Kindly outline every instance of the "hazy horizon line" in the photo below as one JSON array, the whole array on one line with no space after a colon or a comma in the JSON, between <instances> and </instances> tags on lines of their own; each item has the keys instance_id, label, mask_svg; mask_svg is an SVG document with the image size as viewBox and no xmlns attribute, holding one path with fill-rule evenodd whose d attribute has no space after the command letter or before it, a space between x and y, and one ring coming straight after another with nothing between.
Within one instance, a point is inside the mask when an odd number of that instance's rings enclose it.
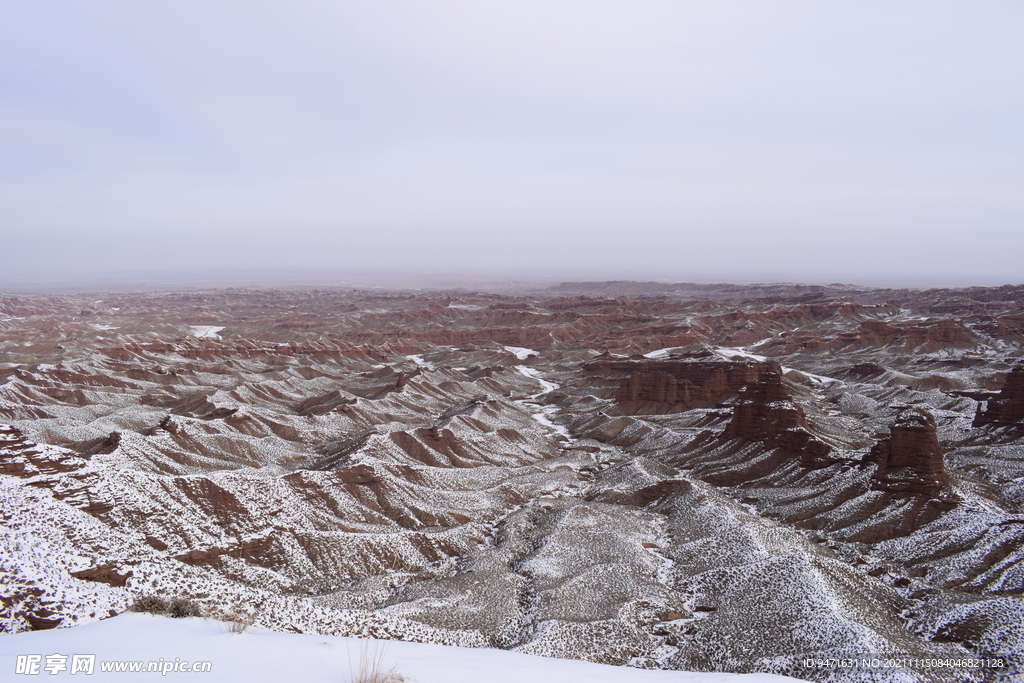
<instances>
[{"instance_id":1,"label":"hazy horizon line","mask_svg":"<svg viewBox=\"0 0 1024 683\"><path fill-rule=\"evenodd\" d=\"M829 281L796 278L777 280L722 276L668 276L662 273L594 272L566 272L559 274L537 269L510 270L505 272L382 270L359 271L323 269L256 268L210 269L197 268L125 271L106 273L74 273L61 278L49 276L0 276L0 295L73 294L104 291L170 291L223 289L237 287L260 289L306 288L456 291L543 291L561 284L613 283L712 286L764 287L775 286L815 286L861 290L905 289L909 290L958 289L981 287L1024 286L1024 283L1003 282L998 284L962 279L925 281L921 278L893 279L886 283Z\"/></svg>"}]
</instances>

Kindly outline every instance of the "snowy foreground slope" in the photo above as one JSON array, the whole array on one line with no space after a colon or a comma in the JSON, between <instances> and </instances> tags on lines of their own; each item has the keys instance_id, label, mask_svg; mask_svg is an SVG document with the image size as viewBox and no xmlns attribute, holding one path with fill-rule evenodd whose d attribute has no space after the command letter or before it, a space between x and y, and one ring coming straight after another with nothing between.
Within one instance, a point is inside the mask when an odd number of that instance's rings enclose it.
<instances>
[{"instance_id":1,"label":"snowy foreground slope","mask_svg":"<svg viewBox=\"0 0 1024 683\"><path fill-rule=\"evenodd\" d=\"M348 682L364 648L385 647L384 664L414 683L605 683L760 683L792 681L797 679L767 674L696 673L634 669L572 660L554 659L492 649L474 649L395 641L385 642L316 635L286 634L255 628L240 634L231 634L225 623L207 619L174 619L144 614L127 613L111 619L74 628L32 632L0 638L0 680L32 680L35 676L15 674L18 655L43 655L39 675L46 679L70 677L70 656L67 670L52 675L43 670L48 655L96 654L94 673L84 680L111 680L154 679L157 673L101 672L100 662L180 660L211 662L210 672L168 672L167 677L233 683L258 683L262 681L302 681L306 683Z\"/></svg>"}]
</instances>

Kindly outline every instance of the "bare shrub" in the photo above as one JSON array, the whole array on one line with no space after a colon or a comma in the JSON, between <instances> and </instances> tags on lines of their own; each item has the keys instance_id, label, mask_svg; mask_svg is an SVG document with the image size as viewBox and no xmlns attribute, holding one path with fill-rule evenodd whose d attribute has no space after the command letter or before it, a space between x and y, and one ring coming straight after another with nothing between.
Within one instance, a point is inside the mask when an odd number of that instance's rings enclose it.
<instances>
[{"instance_id":1,"label":"bare shrub","mask_svg":"<svg viewBox=\"0 0 1024 683\"><path fill-rule=\"evenodd\" d=\"M255 621L254 617L241 615L236 615L236 616L228 620L228 633L239 634L244 633Z\"/></svg>"},{"instance_id":2,"label":"bare shrub","mask_svg":"<svg viewBox=\"0 0 1024 683\"><path fill-rule=\"evenodd\" d=\"M243 634L248 628L254 625L257 619L257 613L252 606L240 601L235 601L231 603L223 604L213 607L213 611L206 615L224 623L226 633Z\"/></svg>"},{"instance_id":3,"label":"bare shrub","mask_svg":"<svg viewBox=\"0 0 1024 683\"><path fill-rule=\"evenodd\" d=\"M170 600L157 596L148 594L137 596L129 609L136 612L167 615L173 618L194 617L200 617L204 615L197 604L191 600L180 598L175 598Z\"/></svg>"},{"instance_id":4,"label":"bare shrub","mask_svg":"<svg viewBox=\"0 0 1024 683\"><path fill-rule=\"evenodd\" d=\"M175 598L171 602L167 609L166 613L173 618L198 617L203 616L199 606L194 602L190 600L179 598Z\"/></svg>"},{"instance_id":5,"label":"bare shrub","mask_svg":"<svg viewBox=\"0 0 1024 683\"><path fill-rule=\"evenodd\" d=\"M136 597L129 609L135 612L158 614L166 614L170 606L166 599L153 595L141 595Z\"/></svg>"},{"instance_id":6,"label":"bare shrub","mask_svg":"<svg viewBox=\"0 0 1024 683\"><path fill-rule=\"evenodd\" d=\"M361 644L358 663L353 662L350 655L349 663L350 667L349 683L403 683L409 680L396 671L394 666L385 670L385 659L387 652L387 644L378 641L364 640Z\"/></svg>"}]
</instances>

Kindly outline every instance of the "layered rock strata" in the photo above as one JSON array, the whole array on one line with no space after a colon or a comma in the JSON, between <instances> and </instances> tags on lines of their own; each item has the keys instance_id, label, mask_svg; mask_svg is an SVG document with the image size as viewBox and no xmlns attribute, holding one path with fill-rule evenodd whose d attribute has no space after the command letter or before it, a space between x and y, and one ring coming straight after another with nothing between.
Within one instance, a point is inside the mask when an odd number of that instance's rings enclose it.
<instances>
[{"instance_id":1,"label":"layered rock strata","mask_svg":"<svg viewBox=\"0 0 1024 683\"><path fill-rule=\"evenodd\" d=\"M802 467L814 468L826 466L835 461L829 457L832 448L809 432L804 412L792 399L784 384L781 369L777 362L770 362L759 381L747 385L740 394L740 402L734 407L732 417L723 433L723 437L729 439L735 438L763 442L766 447L780 450L785 456L798 459Z\"/></svg>"},{"instance_id":2,"label":"layered rock strata","mask_svg":"<svg viewBox=\"0 0 1024 683\"><path fill-rule=\"evenodd\" d=\"M622 414L661 414L714 406L724 398L750 385L763 381L770 367L761 361L741 362L725 361L705 350L683 358L662 360L648 359L597 359L584 365L586 370L620 378L614 397Z\"/></svg>"},{"instance_id":3,"label":"layered rock strata","mask_svg":"<svg viewBox=\"0 0 1024 683\"><path fill-rule=\"evenodd\" d=\"M872 486L878 489L895 493L931 497L938 493L950 481L945 469L942 449L937 438L936 421L930 413L916 410L905 410L891 426L889 436L879 441L871 450L866 460L877 465L877 469L872 476Z\"/></svg>"},{"instance_id":4,"label":"layered rock strata","mask_svg":"<svg viewBox=\"0 0 1024 683\"><path fill-rule=\"evenodd\" d=\"M1002 389L998 395L987 402L983 409L980 405L973 423L976 426L992 425L1001 426L1017 425L1024 421L1024 365L1017 365L1008 375Z\"/></svg>"}]
</instances>

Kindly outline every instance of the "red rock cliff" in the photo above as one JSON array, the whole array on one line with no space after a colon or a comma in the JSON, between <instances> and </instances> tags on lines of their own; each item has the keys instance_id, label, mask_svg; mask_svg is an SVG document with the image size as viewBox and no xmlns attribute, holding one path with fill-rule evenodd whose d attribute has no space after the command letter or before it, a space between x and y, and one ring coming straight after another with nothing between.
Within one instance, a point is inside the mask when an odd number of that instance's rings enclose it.
<instances>
[{"instance_id":1,"label":"red rock cliff","mask_svg":"<svg viewBox=\"0 0 1024 683\"><path fill-rule=\"evenodd\" d=\"M695 359L644 360L597 360L588 364L587 369L611 376L619 376L619 386L614 397L624 414L642 414L676 412L715 405L725 397L735 393L747 386L764 380L770 364L762 362L733 362L702 356Z\"/></svg>"},{"instance_id":2,"label":"red rock cliff","mask_svg":"<svg viewBox=\"0 0 1024 683\"><path fill-rule=\"evenodd\" d=\"M1014 368L1012 372L1008 375L1005 383L998 397L988 402L984 409L979 408L978 412L973 422L974 426L982 426L988 424L994 424L998 426L1012 425L1024 421L1024 364Z\"/></svg>"},{"instance_id":3,"label":"red rock cliff","mask_svg":"<svg viewBox=\"0 0 1024 683\"><path fill-rule=\"evenodd\" d=\"M792 457L799 457L804 467L822 467L834 461L829 458L831 448L808 432L804 412L790 400L790 396L782 380L782 370L776 362L769 361L763 379L746 387L742 395L743 401L734 408L733 416L722 435L726 438L741 438L752 441L760 441L770 448L779 448Z\"/></svg>"},{"instance_id":4,"label":"red rock cliff","mask_svg":"<svg viewBox=\"0 0 1024 683\"><path fill-rule=\"evenodd\" d=\"M935 420L930 414L909 409L899 416L890 429L890 436L878 442L867 456L867 461L876 463L879 467L872 477L872 487L880 490L933 497L949 480L945 470L942 450L937 438Z\"/></svg>"}]
</instances>

